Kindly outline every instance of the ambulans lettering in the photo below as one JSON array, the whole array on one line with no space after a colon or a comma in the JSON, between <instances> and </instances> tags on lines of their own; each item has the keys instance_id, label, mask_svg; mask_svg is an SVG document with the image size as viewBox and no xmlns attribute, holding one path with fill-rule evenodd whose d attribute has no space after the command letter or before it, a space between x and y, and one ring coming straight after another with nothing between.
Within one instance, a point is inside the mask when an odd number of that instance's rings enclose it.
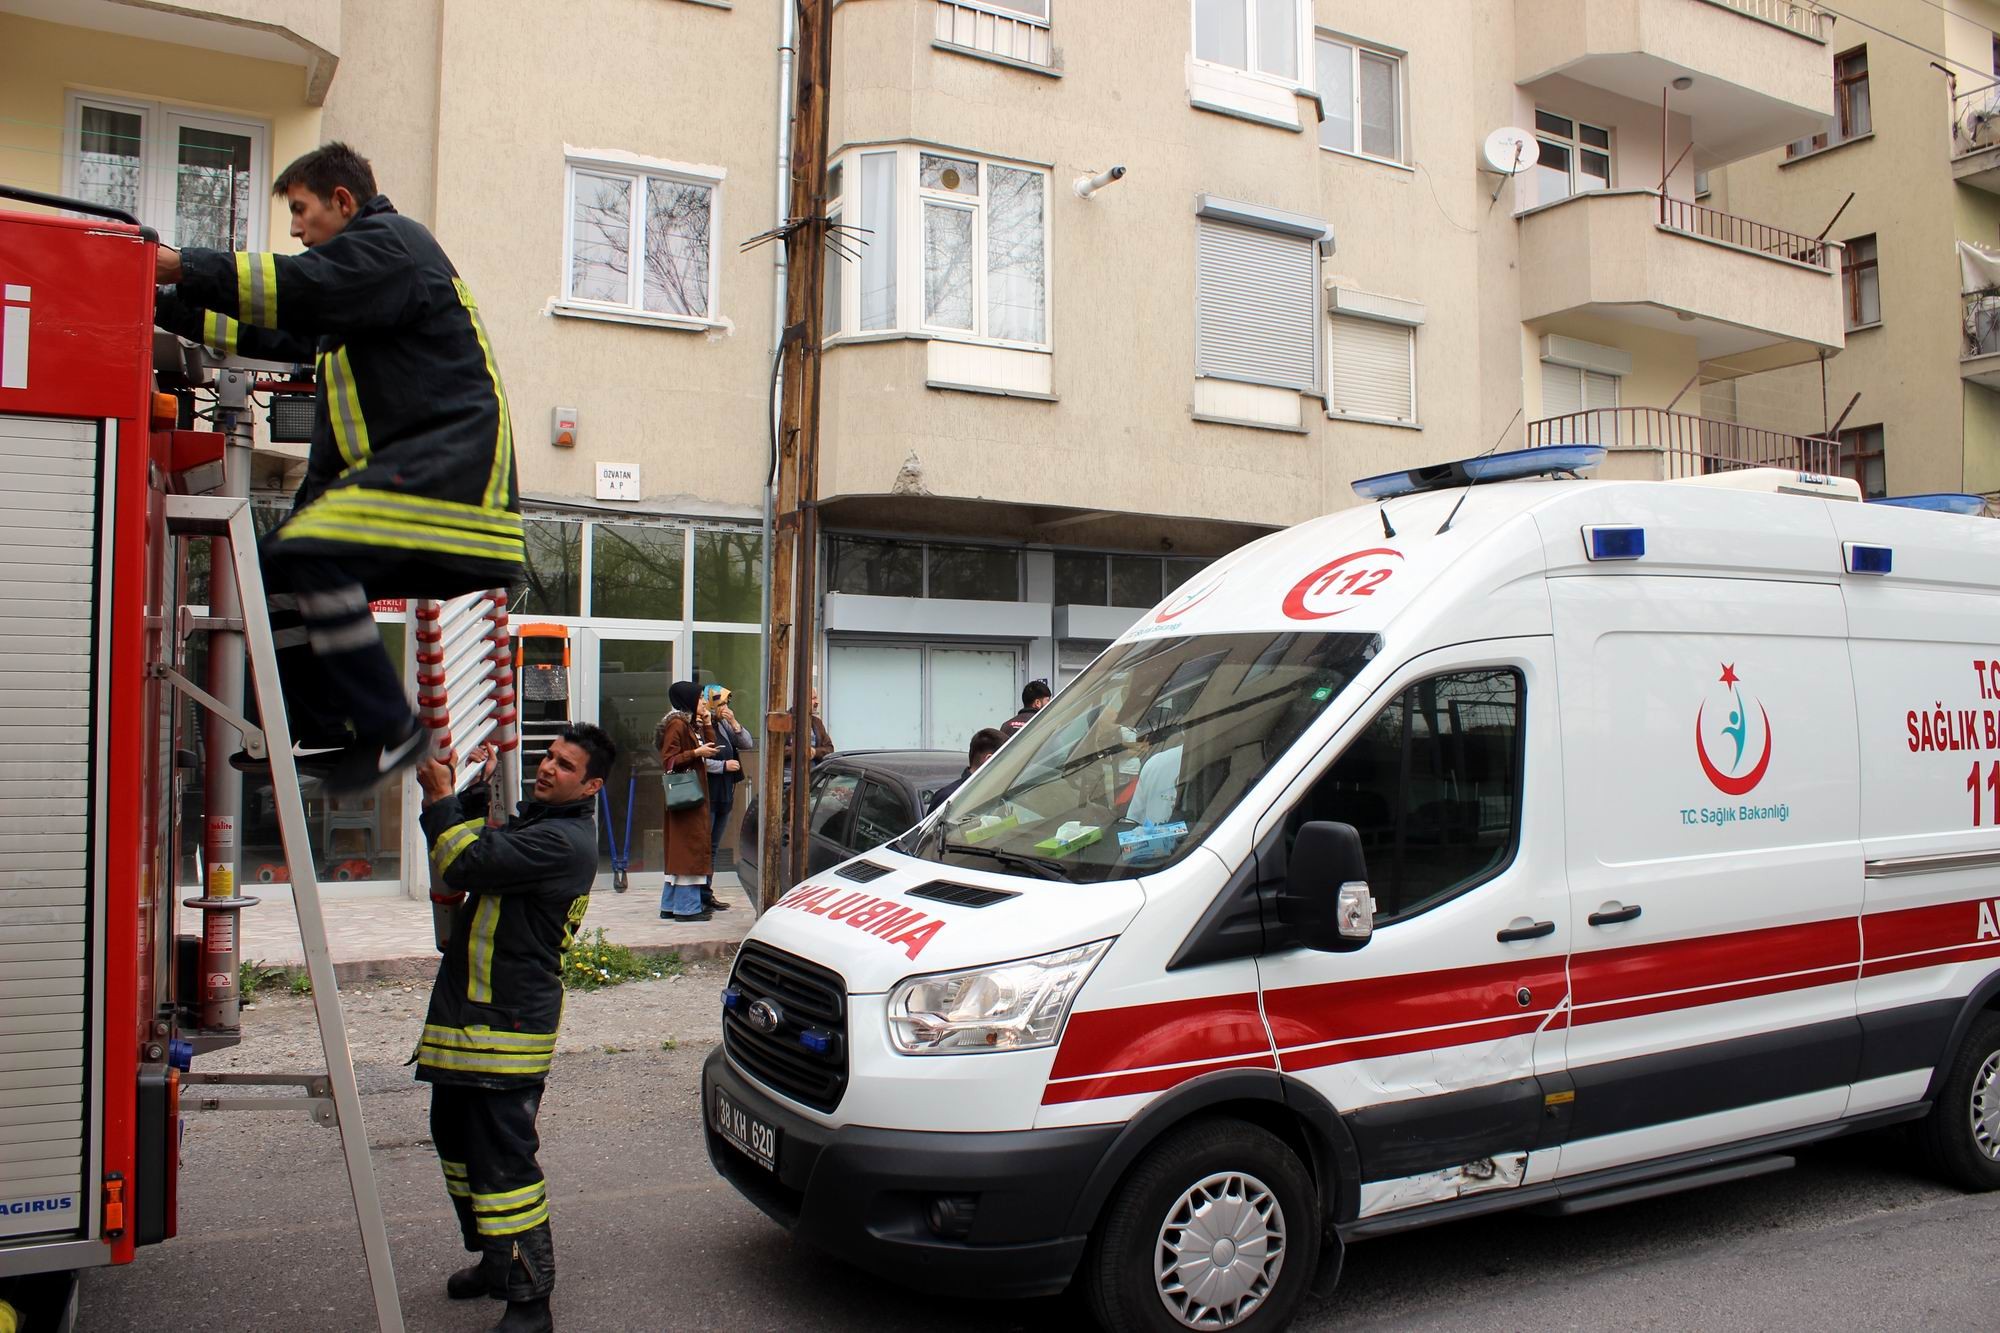
<instances>
[{"instance_id":1,"label":"ambulans lettering","mask_svg":"<svg viewBox=\"0 0 2000 1333\"><path fill-rule=\"evenodd\" d=\"M908 958L914 960L947 923L915 909L904 907L892 900L856 892L843 892L839 888L804 885L786 894L776 905L847 924L904 949Z\"/></svg>"},{"instance_id":2,"label":"ambulans lettering","mask_svg":"<svg viewBox=\"0 0 2000 1333\"><path fill-rule=\"evenodd\" d=\"M2000 937L2000 900L1981 901L1978 906L1978 918L1976 940L1983 940Z\"/></svg>"}]
</instances>

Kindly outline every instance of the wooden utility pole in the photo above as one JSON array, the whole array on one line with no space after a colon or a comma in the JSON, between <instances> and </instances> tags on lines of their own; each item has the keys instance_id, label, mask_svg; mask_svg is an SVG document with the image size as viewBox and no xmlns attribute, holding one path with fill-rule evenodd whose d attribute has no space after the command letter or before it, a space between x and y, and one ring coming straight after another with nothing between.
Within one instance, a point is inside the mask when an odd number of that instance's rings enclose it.
<instances>
[{"instance_id":1,"label":"wooden utility pole","mask_svg":"<svg viewBox=\"0 0 2000 1333\"><path fill-rule=\"evenodd\" d=\"M771 582L766 701L766 758L760 769L760 902L767 909L807 873L807 799L812 743L810 699L816 626L817 479L823 279L828 226L824 216L830 53L830 0L796 0L797 14L793 125L790 158L790 199L782 241L787 248L786 314L780 364L782 383L773 541L767 572ZM787 738L792 739L790 763L781 762Z\"/></svg>"}]
</instances>

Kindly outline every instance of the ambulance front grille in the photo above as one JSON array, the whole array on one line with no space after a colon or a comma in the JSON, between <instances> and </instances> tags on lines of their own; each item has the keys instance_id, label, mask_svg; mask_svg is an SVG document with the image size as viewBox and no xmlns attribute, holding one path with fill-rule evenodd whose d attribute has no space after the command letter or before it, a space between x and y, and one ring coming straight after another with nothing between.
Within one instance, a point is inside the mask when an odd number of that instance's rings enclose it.
<instances>
[{"instance_id":1,"label":"ambulance front grille","mask_svg":"<svg viewBox=\"0 0 2000 1333\"><path fill-rule=\"evenodd\" d=\"M725 1052L745 1074L785 1097L823 1112L833 1112L843 1097L847 1081L845 982L838 974L793 955L750 940L739 950L730 981L738 1000L724 1011L723 1032ZM775 1031L761 1032L749 1021L749 1010L760 1000L768 1001L780 1015ZM808 1031L828 1038L823 1054L808 1048L800 1039Z\"/></svg>"}]
</instances>

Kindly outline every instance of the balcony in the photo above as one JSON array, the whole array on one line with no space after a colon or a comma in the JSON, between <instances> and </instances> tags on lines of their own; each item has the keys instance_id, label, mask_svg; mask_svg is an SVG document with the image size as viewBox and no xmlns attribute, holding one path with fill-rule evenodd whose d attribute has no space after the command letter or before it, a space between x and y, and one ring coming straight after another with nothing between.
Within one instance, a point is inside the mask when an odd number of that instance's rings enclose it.
<instances>
[{"instance_id":1,"label":"balcony","mask_svg":"<svg viewBox=\"0 0 2000 1333\"><path fill-rule=\"evenodd\" d=\"M1978 384L1989 389L2000 390L2000 289L1984 289L1962 295L1964 344L1961 354L1961 376L1964 381Z\"/></svg>"},{"instance_id":2,"label":"balcony","mask_svg":"<svg viewBox=\"0 0 2000 1333\"><path fill-rule=\"evenodd\" d=\"M1960 183L1992 193L2000 193L2000 83L1988 82L1979 87L1957 95L1952 102L1952 168L1954 179Z\"/></svg>"},{"instance_id":3,"label":"balcony","mask_svg":"<svg viewBox=\"0 0 2000 1333\"><path fill-rule=\"evenodd\" d=\"M1043 69L1052 68L1054 59L1047 0L1027 0L996 6L973 0L935 0L935 45L990 55L1007 62Z\"/></svg>"},{"instance_id":4,"label":"balcony","mask_svg":"<svg viewBox=\"0 0 2000 1333\"><path fill-rule=\"evenodd\" d=\"M1721 165L1819 132L1834 112L1826 29L1831 18L1803 0L1516 0L1516 82L1524 87L1557 76L1657 108L1663 92L1676 78L1691 78L1691 87L1671 94L1672 112L1691 117L1696 170Z\"/></svg>"},{"instance_id":5,"label":"balcony","mask_svg":"<svg viewBox=\"0 0 2000 1333\"><path fill-rule=\"evenodd\" d=\"M1784 434L1656 408L1620 408L1592 410L1528 422L1527 440L1530 447L1583 443L1603 445L1609 452L1599 476L1618 479L1672 480L1749 467L1772 467L1823 474L1834 472L1840 446L1836 440Z\"/></svg>"},{"instance_id":6,"label":"balcony","mask_svg":"<svg viewBox=\"0 0 2000 1333\"><path fill-rule=\"evenodd\" d=\"M341 0L183 0L170 6L142 0L0 0L0 12L91 30L258 58L303 68L303 102L310 106L323 106L339 57L341 42Z\"/></svg>"},{"instance_id":7,"label":"balcony","mask_svg":"<svg viewBox=\"0 0 2000 1333\"><path fill-rule=\"evenodd\" d=\"M1519 219L1524 322L1583 312L1692 338L1705 375L1727 377L1804 362L1845 345L1835 245L1646 190L1592 191L1524 212Z\"/></svg>"}]
</instances>

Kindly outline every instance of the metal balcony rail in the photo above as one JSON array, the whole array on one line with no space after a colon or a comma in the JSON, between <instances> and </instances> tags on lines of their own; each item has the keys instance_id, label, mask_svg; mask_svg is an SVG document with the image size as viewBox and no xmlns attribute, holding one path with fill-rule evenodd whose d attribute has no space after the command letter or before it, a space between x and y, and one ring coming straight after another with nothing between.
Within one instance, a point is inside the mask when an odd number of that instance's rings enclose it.
<instances>
[{"instance_id":1,"label":"metal balcony rail","mask_svg":"<svg viewBox=\"0 0 2000 1333\"><path fill-rule=\"evenodd\" d=\"M1823 41L1830 16L1815 5L1794 0L1710 0L1710 2L1787 29L1814 40Z\"/></svg>"},{"instance_id":2,"label":"metal balcony rail","mask_svg":"<svg viewBox=\"0 0 2000 1333\"><path fill-rule=\"evenodd\" d=\"M1831 272L1830 246L1824 240L1792 232L1660 193L1660 224L1667 229L1800 263Z\"/></svg>"},{"instance_id":3,"label":"metal balcony rail","mask_svg":"<svg viewBox=\"0 0 2000 1333\"><path fill-rule=\"evenodd\" d=\"M1962 294L1964 345L1961 355L1966 358L2000 354L2000 289L1990 289Z\"/></svg>"},{"instance_id":4,"label":"metal balcony rail","mask_svg":"<svg viewBox=\"0 0 2000 1333\"><path fill-rule=\"evenodd\" d=\"M1528 422L1529 447L1587 443L1617 449L1658 451L1662 456L1664 478L1674 479L1750 467L1773 467L1824 474L1835 471L1840 448L1837 440L1786 434L1662 409L1636 408L1593 409Z\"/></svg>"},{"instance_id":5,"label":"metal balcony rail","mask_svg":"<svg viewBox=\"0 0 2000 1333\"><path fill-rule=\"evenodd\" d=\"M1957 157L2000 145L2000 83L1990 80L1978 86L1956 94L1952 102L1952 154Z\"/></svg>"},{"instance_id":6,"label":"metal balcony rail","mask_svg":"<svg viewBox=\"0 0 2000 1333\"><path fill-rule=\"evenodd\" d=\"M1046 68L1052 66L1053 52L1048 18L1036 16L1035 11L1047 11L1048 4L979 3L975 0L937 0L935 37L937 41Z\"/></svg>"}]
</instances>

